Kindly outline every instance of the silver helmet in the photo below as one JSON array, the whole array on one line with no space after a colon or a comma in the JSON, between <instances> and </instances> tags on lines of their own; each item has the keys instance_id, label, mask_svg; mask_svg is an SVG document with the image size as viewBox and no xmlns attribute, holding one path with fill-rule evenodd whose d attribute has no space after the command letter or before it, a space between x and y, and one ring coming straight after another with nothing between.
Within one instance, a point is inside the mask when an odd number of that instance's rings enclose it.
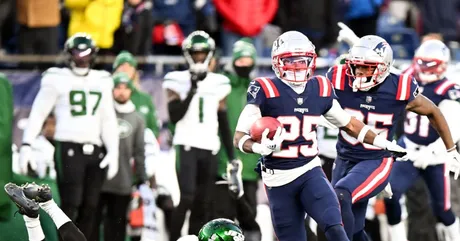
<instances>
[{"instance_id":1,"label":"silver helmet","mask_svg":"<svg viewBox=\"0 0 460 241\"><path fill-rule=\"evenodd\" d=\"M381 37L373 35L366 35L358 40L349 51L348 57L346 61L348 67L346 73L347 75L351 77L350 84L353 88L354 91L360 90L361 91L367 91L373 87L383 82L390 73L390 68L393 63L393 52L391 46ZM357 74L357 68L363 68L367 68L365 74Z\"/></svg>"},{"instance_id":2,"label":"silver helmet","mask_svg":"<svg viewBox=\"0 0 460 241\"><path fill-rule=\"evenodd\" d=\"M309 78L314 74L316 59L315 47L311 41L303 34L297 31L288 31L279 36L273 43L271 54L272 62L272 68L278 78L294 85L305 84Z\"/></svg>"},{"instance_id":3,"label":"silver helmet","mask_svg":"<svg viewBox=\"0 0 460 241\"><path fill-rule=\"evenodd\" d=\"M426 83L433 82L444 78L449 63L451 58L449 49L441 40L428 40L422 43L416 51L413 61L414 73L415 76L418 81Z\"/></svg>"}]
</instances>

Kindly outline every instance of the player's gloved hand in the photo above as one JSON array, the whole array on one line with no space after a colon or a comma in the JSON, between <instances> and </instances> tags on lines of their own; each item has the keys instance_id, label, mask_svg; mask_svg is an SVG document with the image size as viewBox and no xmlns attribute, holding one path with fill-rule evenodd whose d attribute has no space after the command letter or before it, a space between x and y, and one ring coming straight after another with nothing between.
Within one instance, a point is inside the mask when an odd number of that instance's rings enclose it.
<instances>
[{"instance_id":1,"label":"player's gloved hand","mask_svg":"<svg viewBox=\"0 0 460 241\"><path fill-rule=\"evenodd\" d=\"M449 175L448 174L449 171L454 173L454 179L457 180L459 176L460 172L460 155L454 147L453 150L449 151L447 154L446 164L447 166L445 175Z\"/></svg>"},{"instance_id":2,"label":"player's gloved hand","mask_svg":"<svg viewBox=\"0 0 460 241\"><path fill-rule=\"evenodd\" d=\"M409 160L410 156L406 149L398 145L396 141L394 140L391 142L388 141L385 150L389 151L395 158L396 156L396 161L405 161Z\"/></svg>"},{"instance_id":3,"label":"player's gloved hand","mask_svg":"<svg viewBox=\"0 0 460 241\"><path fill-rule=\"evenodd\" d=\"M29 165L31 169L35 171L37 169L37 165L36 161L32 156L32 151L33 153L31 146L27 144L23 144L20 149L19 152L19 160L20 174L25 175L27 175L28 171L28 167Z\"/></svg>"},{"instance_id":4,"label":"player's gloved hand","mask_svg":"<svg viewBox=\"0 0 460 241\"><path fill-rule=\"evenodd\" d=\"M241 161L242 160L235 159L230 162L227 166L227 174L229 190L233 197L237 199L241 198L244 194L244 190L242 180L242 173L243 165Z\"/></svg>"},{"instance_id":5,"label":"player's gloved hand","mask_svg":"<svg viewBox=\"0 0 460 241\"><path fill-rule=\"evenodd\" d=\"M109 180L113 178L117 174L119 166L118 157L118 155L114 155L109 152L100 163L99 167L102 169L108 167L107 174L107 180Z\"/></svg>"},{"instance_id":6,"label":"player's gloved hand","mask_svg":"<svg viewBox=\"0 0 460 241\"><path fill-rule=\"evenodd\" d=\"M254 143L252 147L254 153L256 153L260 154L264 156L269 155L274 152L276 152L280 150L282 142L284 141L285 129L280 127L279 126L271 140L268 136L269 132L269 128L265 129L262 135L261 143Z\"/></svg>"},{"instance_id":7,"label":"player's gloved hand","mask_svg":"<svg viewBox=\"0 0 460 241\"><path fill-rule=\"evenodd\" d=\"M422 169L426 169L427 166L432 165L436 165L434 162L438 159L434 153L433 152L431 148L423 147L421 147L421 148L414 157L410 159L413 161L414 168L415 167ZM441 163L436 163L439 164Z\"/></svg>"},{"instance_id":8,"label":"player's gloved hand","mask_svg":"<svg viewBox=\"0 0 460 241\"><path fill-rule=\"evenodd\" d=\"M342 22L338 22L338 25L341 29L337 38L337 41L341 42L343 41L347 43L350 47L354 45L359 39L359 37L355 34L353 30L350 29L347 25Z\"/></svg>"}]
</instances>

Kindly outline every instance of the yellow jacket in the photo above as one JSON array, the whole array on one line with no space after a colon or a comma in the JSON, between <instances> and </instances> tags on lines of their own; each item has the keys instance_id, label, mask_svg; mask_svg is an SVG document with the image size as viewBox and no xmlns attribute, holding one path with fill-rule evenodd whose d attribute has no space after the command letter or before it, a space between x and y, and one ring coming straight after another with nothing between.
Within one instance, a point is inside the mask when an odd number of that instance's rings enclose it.
<instances>
[{"instance_id":1,"label":"yellow jacket","mask_svg":"<svg viewBox=\"0 0 460 241\"><path fill-rule=\"evenodd\" d=\"M84 32L90 34L99 48L107 49L113 47L114 37L114 33L120 25L123 8L123 0L65 0L65 5L70 11L70 21L68 31L68 37L78 32Z\"/></svg>"}]
</instances>

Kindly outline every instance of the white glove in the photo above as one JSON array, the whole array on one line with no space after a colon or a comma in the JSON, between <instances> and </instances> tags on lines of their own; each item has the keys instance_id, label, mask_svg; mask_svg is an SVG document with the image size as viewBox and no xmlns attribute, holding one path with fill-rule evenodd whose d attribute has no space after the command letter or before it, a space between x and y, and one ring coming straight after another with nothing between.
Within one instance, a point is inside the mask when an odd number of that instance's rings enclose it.
<instances>
[{"instance_id":1,"label":"white glove","mask_svg":"<svg viewBox=\"0 0 460 241\"><path fill-rule=\"evenodd\" d=\"M279 151L281 147L282 141L283 143L285 133L285 129L281 127L278 127L273 138L273 139L268 138L269 130L267 127L262 134L262 136L261 143L254 143L252 147L254 153L257 153L263 156L270 155L271 153Z\"/></svg>"},{"instance_id":2,"label":"white glove","mask_svg":"<svg viewBox=\"0 0 460 241\"><path fill-rule=\"evenodd\" d=\"M115 155L108 153L107 154L104 158L100 163L99 167L102 169L108 167L107 174L107 180L109 180L113 178L117 174L119 166L118 155Z\"/></svg>"},{"instance_id":3,"label":"white glove","mask_svg":"<svg viewBox=\"0 0 460 241\"><path fill-rule=\"evenodd\" d=\"M396 141L394 140L391 142L388 141L388 142L385 149L391 153L396 157L396 161L405 161L409 160L410 156L410 155L406 149L398 145Z\"/></svg>"},{"instance_id":4,"label":"white glove","mask_svg":"<svg viewBox=\"0 0 460 241\"><path fill-rule=\"evenodd\" d=\"M343 41L347 43L350 47L354 45L359 39L359 37L355 34L353 30L350 29L347 25L342 22L338 22L338 25L341 29L337 38L337 41L341 42Z\"/></svg>"},{"instance_id":5,"label":"white glove","mask_svg":"<svg viewBox=\"0 0 460 241\"><path fill-rule=\"evenodd\" d=\"M22 145L19 152L19 160L20 174L26 175L28 172L28 165L30 165L31 169L35 171L37 168L37 164L35 159L33 158L32 157L33 152L31 146L29 145Z\"/></svg>"},{"instance_id":6,"label":"white glove","mask_svg":"<svg viewBox=\"0 0 460 241\"><path fill-rule=\"evenodd\" d=\"M228 163L227 168L227 176L229 188L229 190L236 199L240 198L244 195L244 191L242 179L242 174L243 164L240 160L236 159L231 161L231 163Z\"/></svg>"},{"instance_id":7,"label":"white glove","mask_svg":"<svg viewBox=\"0 0 460 241\"><path fill-rule=\"evenodd\" d=\"M415 157L410 159L413 161L414 168L415 167L422 169L426 169L427 166L435 164L434 162L437 158L435 154L433 152L431 148L425 147L421 147L421 149L413 156ZM435 163L438 164L440 163Z\"/></svg>"},{"instance_id":8,"label":"white glove","mask_svg":"<svg viewBox=\"0 0 460 241\"><path fill-rule=\"evenodd\" d=\"M455 149L447 153L446 164L447 166L445 175L448 175L450 171L454 173L454 179L457 180L460 173L460 155Z\"/></svg>"}]
</instances>

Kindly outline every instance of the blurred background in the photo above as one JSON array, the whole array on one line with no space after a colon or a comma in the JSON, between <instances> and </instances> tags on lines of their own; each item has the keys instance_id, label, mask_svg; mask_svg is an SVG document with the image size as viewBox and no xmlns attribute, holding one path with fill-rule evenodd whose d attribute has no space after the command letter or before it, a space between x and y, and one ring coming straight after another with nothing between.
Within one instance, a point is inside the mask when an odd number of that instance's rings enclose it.
<instances>
[{"instance_id":1,"label":"blurred background","mask_svg":"<svg viewBox=\"0 0 460 241\"><path fill-rule=\"evenodd\" d=\"M171 71L186 69L181 47L181 43L187 35L196 30L203 30L209 33L216 42L217 50L215 56L217 63L216 72L220 72L224 66L232 61L233 44L243 37L251 38L258 54L255 63L257 75L272 75L270 53L273 41L284 31L296 30L306 34L315 45L318 56L316 74L324 74L340 54L347 53L349 45L337 42L339 28L337 22L344 22L360 37L369 34L376 34L386 39L393 49L396 66L408 66L423 35L440 35L451 51L452 61L450 78L457 80L457 62L460 58L460 1L456 0L0 0L0 70L12 84L14 109L12 135L14 156L21 141L22 133L34 99L40 87L41 73L50 67L63 65L62 50L66 39L77 32L85 32L91 35L100 49L95 68L111 71L115 56L125 49L135 56L140 77L140 89L150 94L156 107L157 123L160 133L157 137L162 150L157 167L157 182L177 206L180 196L174 169L175 156L170 144L167 130L168 114L165 94L161 85L165 74ZM13 218L7 213L4 220L0 219L0 241L26 240L22 219ZM429 207L418 205L411 211L427 215L427 220L409 228L409 232L420 232L419 238L410 240L436 241L434 233L435 220L429 213ZM273 241L274 237L270 222L270 216L263 191L258 188L258 221L262 231L262 240ZM377 223L372 241L384 240L389 241L385 231L384 210L373 202L369 214L370 222ZM163 221L168 213L158 209L158 240L167 240L167 232ZM452 184L453 204L458 217L460 213L456 197L458 181ZM48 219L48 229L47 233L54 232ZM306 222L316 231L314 223ZM52 183L52 174L47 181ZM0 205L0 211L7 208ZM308 240L316 240L314 235Z\"/></svg>"}]
</instances>

